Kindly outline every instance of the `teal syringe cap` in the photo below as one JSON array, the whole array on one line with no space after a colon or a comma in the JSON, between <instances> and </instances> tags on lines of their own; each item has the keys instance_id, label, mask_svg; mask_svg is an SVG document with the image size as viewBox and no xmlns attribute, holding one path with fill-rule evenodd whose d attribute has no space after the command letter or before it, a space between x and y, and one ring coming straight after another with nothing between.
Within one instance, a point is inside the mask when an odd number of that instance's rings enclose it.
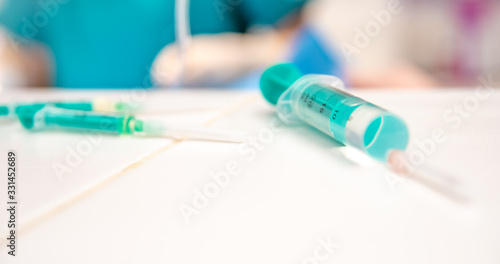
<instances>
[{"instance_id":1,"label":"teal syringe cap","mask_svg":"<svg viewBox=\"0 0 500 264\"><path fill-rule=\"evenodd\" d=\"M300 70L293 64L287 63L279 64L272 66L265 71L262 75L260 81L260 88L263 95L266 100L271 104L276 105L281 95L294 83L303 76Z\"/></svg>"}]
</instances>

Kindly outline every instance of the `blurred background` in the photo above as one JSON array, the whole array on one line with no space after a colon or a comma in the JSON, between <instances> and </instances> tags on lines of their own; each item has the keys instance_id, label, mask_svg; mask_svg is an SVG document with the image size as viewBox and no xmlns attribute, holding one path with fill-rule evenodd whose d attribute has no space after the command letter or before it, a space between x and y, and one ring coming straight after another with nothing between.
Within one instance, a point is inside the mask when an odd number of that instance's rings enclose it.
<instances>
[{"instance_id":1,"label":"blurred background","mask_svg":"<svg viewBox=\"0 0 500 264\"><path fill-rule=\"evenodd\" d=\"M192 0L188 1L160 0L0 0L0 84L3 91L20 87L101 88L151 88L210 87L234 89L257 89L261 72L268 66L280 62L294 62L305 73L331 74L341 77L351 88L428 88L476 86L479 76L500 76L500 1L494 0L284 0ZM183 17L183 4L188 4L189 16Z\"/></svg>"}]
</instances>

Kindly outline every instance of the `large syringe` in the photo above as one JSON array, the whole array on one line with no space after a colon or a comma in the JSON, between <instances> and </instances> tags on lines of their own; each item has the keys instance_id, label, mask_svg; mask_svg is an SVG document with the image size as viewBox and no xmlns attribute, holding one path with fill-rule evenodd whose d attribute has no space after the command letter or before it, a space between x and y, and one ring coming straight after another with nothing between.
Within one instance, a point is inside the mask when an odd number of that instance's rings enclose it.
<instances>
[{"instance_id":1,"label":"large syringe","mask_svg":"<svg viewBox=\"0 0 500 264\"><path fill-rule=\"evenodd\" d=\"M277 107L278 116L284 123L289 124L307 123L347 146L353 147L363 152L374 159L389 165L394 172L422 183L431 188L458 200L462 200L462 195L457 191L456 181L449 177L423 166L416 168L409 164L405 151L409 142L409 130L402 118L382 108L350 94L345 91L343 82L334 76L320 75L303 75L293 64L278 64L265 71L260 82L261 90L266 100Z\"/></svg>"}]
</instances>

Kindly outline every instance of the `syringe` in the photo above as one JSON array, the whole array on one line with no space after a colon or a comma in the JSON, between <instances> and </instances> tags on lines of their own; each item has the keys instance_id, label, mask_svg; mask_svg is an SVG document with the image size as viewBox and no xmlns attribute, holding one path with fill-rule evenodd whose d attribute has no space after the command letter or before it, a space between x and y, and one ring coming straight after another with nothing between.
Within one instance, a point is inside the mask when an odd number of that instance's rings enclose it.
<instances>
[{"instance_id":1,"label":"syringe","mask_svg":"<svg viewBox=\"0 0 500 264\"><path fill-rule=\"evenodd\" d=\"M408 167L408 160L404 152L409 142L409 130L403 119L384 109L345 92L343 82L334 76L320 75L304 75L292 64L280 64L271 67L264 72L260 82L261 90L266 100L277 107L278 117L286 124L306 123L320 130L331 137L344 144L360 150L374 159L389 165L392 170L400 175L411 178L420 182L431 188L454 198L459 197L449 177L441 175L433 177L430 168L418 168Z\"/></svg>"},{"instance_id":2,"label":"syringe","mask_svg":"<svg viewBox=\"0 0 500 264\"><path fill-rule=\"evenodd\" d=\"M292 64L283 64L270 67L261 77L261 89L264 96L271 104L277 105L277 111L280 119L289 124L303 121L315 127L343 144L354 147L360 150L379 161L386 162L391 151L397 149L402 150L406 149L409 139L409 132L405 123L402 119L388 111L343 91L343 82L334 76L318 75L302 75L298 69Z\"/></svg>"},{"instance_id":3,"label":"syringe","mask_svg":"<svg viewBox=\"0 0 500 264\"><path fill-rule=\"evenodd\" d=\"M48 105L40 109L35 106L29 105L18 107L18 117L24 127L30 130L62 129L79 130L90 130L109 134L126 135L158 137L168 137L178 139L194 139L229 142L244 142L246 135L244 132L179 124L170 124L159 121L147 120L140 120L131 115L107 114L102 114L93 112L85 111L63 109Z\"/></svg>"},{"instance_id":4,"label":"syringe","mask_svg":"<svg viewBox=\"0 0 500 264\"><path fill-rule=\"evenodd\" d=\"M16 118L18 108L24 106L24 107L29 106L35 108L41 109L45 106L50 105L60 108L73 110L92 111L103 113L124 113L136 111L139 107L138 105L130 102L118 101L113 101L108 99L104 97L98 97L93 100L85 101L58 101L36 102L22 102L0 105L0 118L5 118L12 119Z\"/></svg>"}]
</instances>

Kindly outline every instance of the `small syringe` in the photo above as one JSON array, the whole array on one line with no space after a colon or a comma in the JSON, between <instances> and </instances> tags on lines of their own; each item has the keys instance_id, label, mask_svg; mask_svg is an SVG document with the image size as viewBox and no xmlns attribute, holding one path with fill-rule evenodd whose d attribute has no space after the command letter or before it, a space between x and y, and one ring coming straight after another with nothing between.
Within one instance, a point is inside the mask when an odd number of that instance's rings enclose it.
<instances>
[{"instance_id":1,"label":"small syringe","mask_svg":"<svg viewBox=\"0 0 500 264\"><path fill-rule=\"evenodd\" d=\"M137 119L133 115L119 114L105 114L86 111L63 109L48 105L41 108L31 105L19 107L17 113L20 121L25 128L31 130L63 129L84 131L89 130L98 131L104 133L120 135L146 136L153 137L166 137L178 139L193 139L217 141L232 142L244 142L246 135L244 132L179 124L171 124L158 121Z\"/></svg>"},{"instance_id":2,"label":"small syringe","mask_svg":"<svg viewBox=\"0 0 500 264\"><path fill-rule=\"evenodd\" d=\"M59 108L72 110L93 111L101 113L126 113L135 112L140 106L136 103L121 101L114 101L104 97L98 97L92 100L72 101L53 101L31 102L20 102L5 104L0 104L0 118L15 119L20 107L30 107L42 109L45 106L53 106Z\"/></svg>"}]
</instances>

